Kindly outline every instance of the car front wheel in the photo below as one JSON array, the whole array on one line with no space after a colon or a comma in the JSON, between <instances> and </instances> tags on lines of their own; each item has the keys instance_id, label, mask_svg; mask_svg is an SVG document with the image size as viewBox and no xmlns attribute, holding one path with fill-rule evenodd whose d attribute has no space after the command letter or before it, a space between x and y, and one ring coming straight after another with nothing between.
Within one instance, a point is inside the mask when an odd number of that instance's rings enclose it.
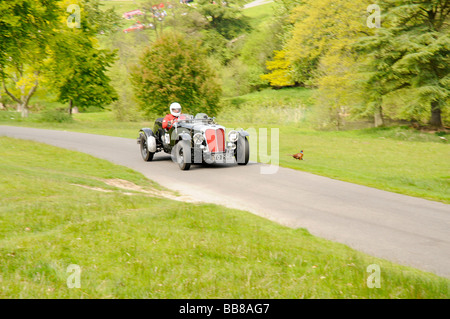
<instances>
[{"instance_id":1,"label":"car front wheel","mask_svg":"<svg viewBox=\"0 0 450 319\"><path fill-rule=\"evenodd\" d=\"M190 141L185 141L183 140L178 142L175 148L175 158L181 170L189 170L191 165L191 146L189 142Z\"/></svg>"},{"instance_id":2,"label":"car front wheel","mask_svg":"<svg viewBox=\"0 0 450 319\"><path fill-rule=\"evenodd\" d=\"M249 143L247 137L243 136L240 136L236 143L236 149L235 154L236 162L240 165L247 165L249 161Z\"/></svg>"}]
</instances>

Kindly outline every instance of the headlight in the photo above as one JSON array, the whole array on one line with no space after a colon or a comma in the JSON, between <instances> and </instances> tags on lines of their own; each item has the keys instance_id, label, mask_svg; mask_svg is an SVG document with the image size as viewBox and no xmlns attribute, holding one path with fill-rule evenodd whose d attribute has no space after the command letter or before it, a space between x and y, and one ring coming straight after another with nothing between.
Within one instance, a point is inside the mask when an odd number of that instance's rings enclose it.
<instances>
[{"instance_id":1,"label":"headlight","mask_svg":"<svg viewBox=\"0 0 450 319\"><path fill-rule=\"evenodd\" d=\"M203 143L204 139L203 134L201 133L196 133L193 137L194 144L199 145L201 145Z\"/></svg>"},{"instance_id":2,"label":"headlight","mask_svg":"<svg viewBox=\"0 0 450 319\"><path fill-rule=\"evenodd\" d=\"M238 140L239 134L237 131L233 130L229 132L228 136L230 141L232 142L236 142Z\"/></svg>"}]
</instances>

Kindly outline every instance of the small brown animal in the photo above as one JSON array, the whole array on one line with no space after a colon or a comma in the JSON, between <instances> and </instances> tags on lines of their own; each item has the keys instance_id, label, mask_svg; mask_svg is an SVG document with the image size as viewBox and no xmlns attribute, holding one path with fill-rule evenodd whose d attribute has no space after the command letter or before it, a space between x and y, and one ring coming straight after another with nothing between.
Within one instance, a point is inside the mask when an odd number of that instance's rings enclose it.
<instances>
[{"instance_id":1,"label":"small brown animal","mask_svg":"<svg viewBox=\"0 0 450 319\"><path fill-rule=\"evenodd\" d=\"M292 155L291 156L296 159L301 160L303 160L303 150L301 150L300 153L299 153Z\"/></svg>"}]
</instances>

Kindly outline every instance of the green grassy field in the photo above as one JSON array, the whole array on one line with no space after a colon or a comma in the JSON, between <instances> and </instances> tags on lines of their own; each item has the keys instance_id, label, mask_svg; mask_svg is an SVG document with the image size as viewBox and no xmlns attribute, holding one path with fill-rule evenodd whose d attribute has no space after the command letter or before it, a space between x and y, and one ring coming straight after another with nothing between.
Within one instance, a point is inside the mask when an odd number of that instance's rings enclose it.
<instances>
[{"instance_id":1,"label":"green grassy field","mask_svg":"<svg viewBox=\"0 0 450 319\"><path fill-rule=\"evenodd\" d=\"M396 265L355 251L345 246L315 237L302 229L290 229L251 214L214 205L184 203L162 197L171 193L132 170L80 153L73 152L42 144L1 137L0 142L0 226L0 298L449 298L450 281L422 271ZM378 264L381 270L381 288L367 288L367 266ZM80 266L80 288L69 289L67 267L72 264Z\"/></svg>"},{"instance_id":2,"label":"green grassy field","mask_svg":"<svg viewBox=\"0 0 450 319\"><path fill-rule=\"evenodd\" d=\"M143 4L149 2L145 0L130 0L126 1L114 0L113 1L109 0L103 0L102 2L101 0L102 6L105 10L112 8L114 8L117 13L121 15L126 12L128 12L134 10L140 9Z\"/></svg>"},{"instance_id":3,"label":"green grassy field","mask_svg":"<svg viewBox=\"0 0 450 319\"><path fill-rule=\"evenodd\" d=\"M268 3L263 5L247 8L242 10L243 14L248 17L251 18L251 25L256 28L257 27L263 22L267 20L273 16L274 6L275 8L275 3L271 2L273 3ZM249 3L253 1L247 1Z\"/></svg>"}]
</instances>

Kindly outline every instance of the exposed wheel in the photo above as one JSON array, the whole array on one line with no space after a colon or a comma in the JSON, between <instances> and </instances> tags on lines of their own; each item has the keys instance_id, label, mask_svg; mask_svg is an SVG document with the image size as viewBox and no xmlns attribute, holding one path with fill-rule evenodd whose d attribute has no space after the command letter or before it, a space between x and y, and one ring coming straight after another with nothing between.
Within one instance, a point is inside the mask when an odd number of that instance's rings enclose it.
<instances>
[{"instance_id":1,"label":"exposed wheel","mask_svg":"<svg viewBox=\"0 0 450 319\"><path fill-rule=\"evenodd\" d=\"M191 165L192 160L191 151L191 146L189 142L190 141L185 141L183 140L178 142L174 150L175 152L175 159L178 164L180 169L183 170L189 170Z\"/></svg>"},{"instance_id":2,"label":"exposed wheel","mask_svg":"<svg viewBox=\"0 0 450 319\"><path fill-rule=\"evenodd\" d=\"M140 148L142 157L146 162L152 161L155 153L149 152L148 147L147 141L147 137L144 133L140 133Z\"/></svg>"},{"instance_id":3,"label":"exposed wheel","mask_svg":"<svg viewBox=\"0 0 450 319\"><path fill-rule=\"evenodd\" d=\"M247 165L249 161L249 143L247 137L241 136L236 143L236 147L235 156L236 160L239 165Z\"/></svg>"}]
</instances>

